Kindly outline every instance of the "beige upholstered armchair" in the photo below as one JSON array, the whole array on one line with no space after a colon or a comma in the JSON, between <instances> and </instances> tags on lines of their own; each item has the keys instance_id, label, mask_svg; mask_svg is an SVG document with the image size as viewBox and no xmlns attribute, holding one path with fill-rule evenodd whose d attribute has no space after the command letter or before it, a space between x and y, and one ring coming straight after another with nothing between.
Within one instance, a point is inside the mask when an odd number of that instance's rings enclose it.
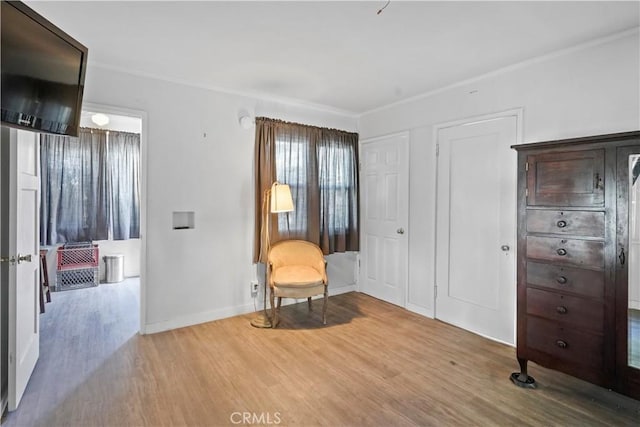
<instances>
[{"instance_id":1,"label":"beige upholstered armchair","mask_svg":"<svg viewBox=\"0 0 640 427\"><path fill-rule=\"evenodd\" d=\"M303 240L285 240L274 244L268 252L268 281L270 289L270 299L272 314L271 324L274 329L278 322L278 316L282 298L307 298L310 312L312 309L312 296L323 294L324 298L323 313L322 311L323 324L326 324L326 315L328 296L328 281L326 273L326 262L322 252L317 245ZM273 305L277 296L277 308Z\"/></svg>"}]
</instances>

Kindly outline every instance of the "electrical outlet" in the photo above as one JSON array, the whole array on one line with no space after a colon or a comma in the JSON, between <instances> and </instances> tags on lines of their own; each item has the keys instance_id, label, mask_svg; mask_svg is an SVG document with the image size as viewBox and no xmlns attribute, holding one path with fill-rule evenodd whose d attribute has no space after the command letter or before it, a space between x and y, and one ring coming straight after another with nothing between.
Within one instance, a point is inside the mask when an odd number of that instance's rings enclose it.
<instances>
[{"instance_id":1,"label":"electrical outlet","mask_svg":"<svg viewBox=\"0 0 640 427\"><path fill-rule=\"evenodd\" d=\"M257 296L259 288L259 283L256 281L251 281L251 296L255 298Z\"/></svg>"}]
</instances>

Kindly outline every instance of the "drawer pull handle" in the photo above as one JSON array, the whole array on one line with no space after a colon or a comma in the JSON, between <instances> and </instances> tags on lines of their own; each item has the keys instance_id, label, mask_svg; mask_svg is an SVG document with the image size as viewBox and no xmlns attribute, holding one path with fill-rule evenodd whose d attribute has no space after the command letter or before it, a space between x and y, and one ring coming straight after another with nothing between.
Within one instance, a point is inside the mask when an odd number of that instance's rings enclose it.
<instances>
[{"instance_id":1,"label":"drawer pull handle","mask_svg":"<svg viewBox=\"0 0 640 427\"><path fill-rule=\"evenodd\" d=\"M567 226L567 222L565 220L561 220L559 221L558 221L556 225L557 225L558 228L565 228Z\"/></svg>"},{"instance_id":2,"label":"drawer pull handle","mask_svg":"<svg viewBox=\"0 0 640 427\"><path fill-rule=\"evenodd\" d=\"M566 307L562 306L558 306L557 305L556 310L559 314L566 314L568 311Z\"/></svg>"},{"instance_id":3,"label":"drawer pull handle","mask_svg":"<svg viewBox=\"0 0 640 427\"><path fill-rule=\"evenodd\" d=\"M568 280L567 279L565 276L560 276L556 279L559 284L566 284Z\"/></svg>"},{"instance_id":4,"label":"drawer pull handle","mask_svg":"<svg viewBox=\"0 0 640 427\"><path fill-rule=\"evenodd\" d=\"M564 349L568 347L568 345L565 341L561 340L557 340L556 343L556 345L560 348Z\"/></svg>"},{"instance_id":5,"label":"drawer pull handle","mask_svg":"<svg viewBox=\"0 0 640 427\"><path fill-rule=\"evenodd\" d=\"M563 256L567 255L567 250L563 248L558 248L560 249L556 249L558 250L556 251L559 256Z\"/></svg>"}]
</instances>

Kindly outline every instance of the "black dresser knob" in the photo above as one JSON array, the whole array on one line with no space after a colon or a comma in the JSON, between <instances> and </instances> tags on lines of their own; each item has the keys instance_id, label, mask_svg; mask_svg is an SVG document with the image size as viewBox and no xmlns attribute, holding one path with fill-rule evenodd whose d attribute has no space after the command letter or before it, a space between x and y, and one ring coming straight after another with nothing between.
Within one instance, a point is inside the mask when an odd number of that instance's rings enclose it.
<instances>
[{"instance_id":1,"label":"black dresser knob","mask_svg":"<svg viewBox=\"0 0 640 427\"><path fill-rule=\"evenodd\" d=\"M556 345L560 348L564 349L568 347L568 345L565 341L561 340L557 340L556 343Z\"/></svg>"},{"instance_id":2,"label":"black dresser knob","mask_svg":"<svg viewBox=\"0 0 640 427\"><path fill-rule=\"evenodd\" d=\"M567 279L565 276L560 276L555 280L560 284L566 284L568 280Z\"/></svg>"},{"instance_id":3,"label":"black dresser knob","mask_svg":"<svg viewBox=\"0 0 640 427\"><path fill-rule=\"evenodd\" d=\"M565 220L561 220L559 221L558 221L556 225L557 225L558 228L565 228L567 226L567 222Z\"/></svg>"},{"instance_id":4,"label":"black dresser knob","mask_svg":"<svg viewBox=\"0 0 640 427\"><path fill-rule=\"evenodd\" d=\"M559 314L566 314L568 311L566 307L562 306L558 306L557 305L556 310Z\"/></svg>"},{"instance_id":5,"label":"black dresser knob","mask_svg":"<svg viewBox=\"0 0 640 427\"><path fill-rule=\"evenodd\" d=\"M560 248L556 251L559 256L565 256L567 254L567 250L563 248Z\"/></svg>"}]
</instances>

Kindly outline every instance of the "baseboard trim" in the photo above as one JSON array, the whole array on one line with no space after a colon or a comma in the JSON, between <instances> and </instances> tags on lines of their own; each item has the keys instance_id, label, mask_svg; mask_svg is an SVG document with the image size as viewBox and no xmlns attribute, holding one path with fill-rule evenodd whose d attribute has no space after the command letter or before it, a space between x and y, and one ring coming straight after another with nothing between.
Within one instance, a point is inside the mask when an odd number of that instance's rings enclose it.
<instances>
[{"instance_id":1,"label":"baseboard trim","mask_svg":"<svg viewBox=\"0 0 640 427\"><path fill-rule=\"evenodd\" d=\"M409 311L413 312L432 319L434 318L434 314L432 309L428 309L424 307L416 305L411 303L407 303L405 308Z\"/></svg>"},{"instance_id":2,"label":"baseboard trim","mask_svg":"<svg viewBox=\"0 0 640 427\"><path fill-rule=\"evenodd\" d=\"M235 316L254 312L254 305L252 303L230 307L204 312L177 317L169 320L145 324L143 329L139 332L142 334L153 334L209 322ZM334 296L349 292L356 291L356 284L334 288L329 287L329 295ZM283 299L283 305L288 305L297 303L303 300ZM262 305L260 300L260 306Z\"/></svg>"},{"instance_id":3,"label":"baseboard trim","mask_svg":"<svg viewBox=\"0 0 640 427\"><path fill-rule=\"evenodd\" d=\"M350 292L354 292L358 290L356 284L352 284L350 285L344 286L337 288L333 288L329 287L329 295L332 296L338 295Z\"/></svg>"},{"instance_id":4,"label":"baseboard trim","mask_svg":"<svg viewBox=\"0 0 640 427\"><path fill-rule=\"evenodd\" d=\"M254 311L254 307L252 303L238 306L224 308L210 311L180 316L169 320L152 323L147 323L144 328L144 334L150 334L191 326L243 314L249 313Z\"/></svg>"}]
</instances>

